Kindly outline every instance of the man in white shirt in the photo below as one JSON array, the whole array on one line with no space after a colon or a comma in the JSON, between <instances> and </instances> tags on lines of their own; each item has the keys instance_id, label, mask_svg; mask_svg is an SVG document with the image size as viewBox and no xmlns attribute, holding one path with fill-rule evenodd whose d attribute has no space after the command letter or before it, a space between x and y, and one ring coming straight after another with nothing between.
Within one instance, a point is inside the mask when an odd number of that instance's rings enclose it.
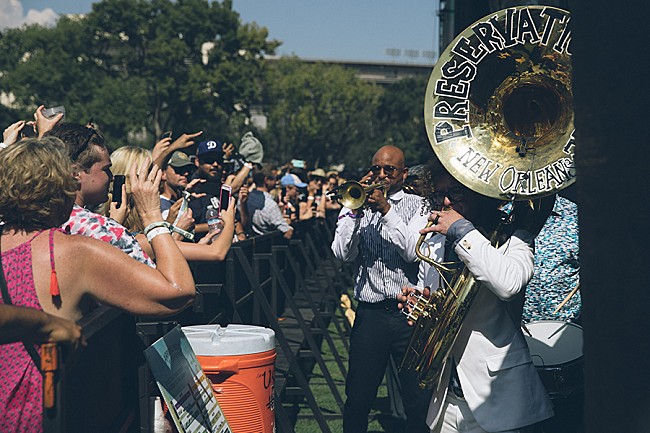
<instances>
[{"instance_id":1,"label":"man in white shirt","mask_svg":"<svg viewBox=\"0 0 650 433\"><path fill-rule=\"evenodd\" d=\"M353 210L343 207L339 215L332 249L336 257L344 261L354 261L357 267L355 281L354 296L357 301L356 317L350 338L349 370L346 381L346 400L343 417L343 428L345 433L367 432L368 416L385 373L390 354L397 360L401 359L409 340L411 331L398 308L396 299L404 285L412 285L416 280L418 266L415 262L415 246L419 235L417 231L425 225L421 222L414 228L408 224L414 217L424 215L421 198L403 191L402 186L407 174L403 152L395 146L384 146L374 154L369 172L360 181L381 182L387 184L387 198L381 189L375 189L367 199L368 209ZM405 430L410 433L428 432L425 422L426 410L431 393L420 389L417 385L415 373L407 372L400 375L402 401L407 415Z\"/></svg>"}]
</instances>

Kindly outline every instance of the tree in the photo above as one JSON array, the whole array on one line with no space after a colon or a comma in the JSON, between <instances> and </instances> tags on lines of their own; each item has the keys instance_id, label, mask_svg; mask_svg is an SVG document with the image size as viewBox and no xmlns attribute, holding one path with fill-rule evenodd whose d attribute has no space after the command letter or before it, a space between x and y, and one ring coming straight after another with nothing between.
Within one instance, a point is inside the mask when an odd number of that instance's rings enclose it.
<instances>
[{"instance_id":1,"label":"tree","mask_svg":"<svg viewBox=\"0 0 650 433\"><path fill-rule=\"evenodd\" d=\"M368 146L375 146L377 138L375 112L381 91L378 87L362 82L355 77L354 73L341 67L323 64L306 64L294 58L284 58L269 62L263 103L265 107L269 125L265 136L268 152L283 162L295 157L307 160L317 166L343 162L358 167L360 158L367 159Z\"/></svg>"},{"instance_id":2,"label":"tree","mask_svg":"<svg viewBox=\"0 0 650 433\"><path fill-rule=\"evenodd\" d=\"M426 132L423 114L424 108L424 97L427 81L426 77L406 78L386 87L378 106L377 117L381 126L381 134L384 138L385 143L393 144L404 149L407 165L413 165L426 162L433 154Z\"/></svg>"},{"instance_id":3,"label":"tree","mask_svg":"<svg viewBox=\"0 0 650 433\"><path fill-rule=\"evenodd\" d=\"M122 144L125 139L143 131L150 137L157 137L165 130L174 129L177 133L207 130L221 139L242 133L251 103L259 95L263 56L273 53L279 43L267 40L268 30L251 24L243 25L230 0L211 2L204 0L105 0L94 4L92 12L81 18L61 18L55 28L47 29L36 26L6 32L0 39L0 45L7 54L0 64L0 87L16 95L16 105L26 111L33 110L41 102L54 101L65 105L70 118L84 123L91 115L108 136Z\"/></svg>"},{"instance_id":4,"label":"tree","mask_svg":"<svg viewBox=\"0 0 650 433\"><path fill-rule=\"evenodd\" d=\"M210 2L203 0L184 0L173 2L166 0L143 1L139 0L106 0L95 5L89 17L89 26L94 35L104 70L112 76L125 80L133 78L142 81L148 119L147 128L156 137L164 130L176 128L182 131L209 130L225 135L239 134L240 130L231 131L230 118L246 111L257 94L261 70L260 63L264 55L273 52L279 43L265 40L268 36L266 29L251 25L241 25L238 14L232 10L232 1Z\"/></svg>"}]
</instances>

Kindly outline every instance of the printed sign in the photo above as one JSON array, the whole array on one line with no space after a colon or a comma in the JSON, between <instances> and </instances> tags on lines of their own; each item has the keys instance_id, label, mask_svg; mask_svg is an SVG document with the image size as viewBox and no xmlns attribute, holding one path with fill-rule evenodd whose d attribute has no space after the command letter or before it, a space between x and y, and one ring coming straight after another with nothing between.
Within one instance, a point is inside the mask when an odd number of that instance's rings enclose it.
<instances>
[{"instance_id":1,"label":"printed sign","mask_svg":"<svg viewBox=\"0 0 650 433\"><path fill-rule=\"evenodd\" d=\"M212 385L205 375L186 337L179 326L178 326L147 348L144 353L164 399L169 409L175 424L180 433L231 433L230 428L212 390Z\"/></svg>"}]
</instances>

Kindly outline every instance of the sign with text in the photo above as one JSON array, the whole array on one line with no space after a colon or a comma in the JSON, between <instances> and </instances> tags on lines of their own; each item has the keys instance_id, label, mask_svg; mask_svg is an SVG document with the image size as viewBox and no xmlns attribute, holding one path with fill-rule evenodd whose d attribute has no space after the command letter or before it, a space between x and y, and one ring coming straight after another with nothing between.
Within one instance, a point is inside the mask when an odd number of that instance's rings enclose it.
<instances>
[{"instance_id":1,"label":"sign with text","mask_svg":"<svg viewBox=\"0 0 650 433\"><path fill-rule=\"evenodd\" d=\"M179 326L178 326L147 348L144 353L164 399L169 409L175 424L180 433L231 433L230 428L212 390L212 385L204 373L186 337Z\"/></svg>"},{"instance_id":2,"label":"sign with text","mask_svg":"<svg viewBox=\"0 0 650 433\"><path fill-rule=\"evenodd\" d=\"M575 181L574 152L574 125L570 47L571 37L569 12L547 6L525 6L504 9L477 21L458 35L441 56L430 77L425 97L425 120L428 138L434 151L447 170L460 182L472 190L491 197L506 199L523 199L550 195Z\"/></svg>"}]
</instances>

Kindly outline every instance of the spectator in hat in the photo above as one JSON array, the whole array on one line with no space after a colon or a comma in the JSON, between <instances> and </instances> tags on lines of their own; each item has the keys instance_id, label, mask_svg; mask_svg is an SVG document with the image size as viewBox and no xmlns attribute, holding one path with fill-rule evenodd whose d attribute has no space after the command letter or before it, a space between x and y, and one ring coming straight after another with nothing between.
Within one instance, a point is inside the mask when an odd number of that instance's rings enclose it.
<instances>
[{"instance_id":1,"label":"spectator in hat","mask_svg":"<svg viewBox=\"0 0 650 433\"><path fill-rule=\"evenodd\" d=\"M164 218L166 218L170 208L180 197L183 190L188 187L189 180L194 172L196 167L187 154L180 151L175 151L172 155L166 167L163 172L162 181L162 190L160 195L161 203L161 209Z\"/></svg>"},{"instance_id":2,"label":"spectator in hat","mask_svg":"<svg viewBox=\"0 0 650 433\"><path fill-rule=\"evenodd\" d=\"M222 183L223 171L224 153L222 143L217 140L203 140L198 144L195 163L196 169L191 179L202 181L193 186L192 193L202 194L202 196L195 199L191 200L189 205L192 210L192 214L196 224L195 229L197 237L200 237L209 231L205 215L208 205L211 205L211 199L215 197L218 199Z\"/></svg>"},{"instance_id":3,"label":"spectator in hat","mask_svg":"<svg viewBox=\"0 0 650 433\"><path fill-rule=\"evenodd\" d=\"M308 187L306 183L302 182L300 178L294 174L290 173L283 176L280 181L283 190L280 205L281 209L283 209L285 218L290 225L299 219L298 214L299 209L298 188L303 188Z\"/></svg>"},{"instance_id":4,"label":"spectator in hat","mask_svg":"<svg viewBox=\"0 0 650 433\"><path fill-rule=\"evenodd\" d=\"M302 181L296 174L290 173L285 175L280 179L282 187L293 186L297 188L303 188L307 187L307 184L303 182Z\"/></svg>"},{"instance_id":5,"label":"spectator in hat","mask_svg":"<svg viewBox=\"0 0 650 433\"><path fill-rule=\"evenodd\" d=\"M223 144L217 140L205 140L198 144L195 163L197 169L192 177L193 180L198 179L204 181L191 188L191 192L203 195L190 201L190 206L196 224L195 229L197 240L209 231L206 218L206 211L213 198L219 198L222 183L231 186L233 195L237 193L247 177L253 165L247 161L237 174L227 176L224 180L224 164L225 150L232 152L235 148L230 144Z\"/></svg>"},{"instance_id":6,"label":"spectator in hat","mask_svg":"<svg viewBox=\"0 0 650 433\"><path fill-rule=\"evenodd\" d=\"M325 207L326 201L324 198L324 190L325 172L322 168L318 168L308 173L309 181L307 188L307 193L300 202L300 220L305 220L313 218L325 218Z\"/></svg>"}]
</instances>

